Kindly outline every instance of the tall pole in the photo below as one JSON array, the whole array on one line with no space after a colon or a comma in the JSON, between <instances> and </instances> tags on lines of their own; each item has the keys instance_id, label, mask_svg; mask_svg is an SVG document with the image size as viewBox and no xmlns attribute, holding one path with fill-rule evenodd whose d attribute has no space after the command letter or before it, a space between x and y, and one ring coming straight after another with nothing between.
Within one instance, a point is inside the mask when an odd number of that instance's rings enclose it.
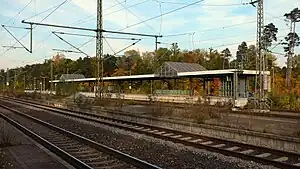
<instances>
[{"instance_id":1,"label":"tall pole","mask_svg":"<svg viewBox=\"0 0 300 169\"><path fill-rule=\"evenodd\" d=\"M34 77L34 82L33 80L34 85L33 83L34 89L34 93L36 90L36 77Z\"/></svg>"},{"instance_id":2,"label":"tall pole","mask_svg":"<svg viewBox=\"0 0 300 169\"><path fill-rule=\"evenodd\" d=\"M100 81L104 82L103 81L103 62L101 65L101 72L100 71L100 63L102 59L103 51L103 35L102 37L103 31L103 24L102 7L102 0L97 0L97 24L96 49L97 67L97 85L96 94L96 98L101 99L102 93L102 85L100 88ZM100 75L100 73L101 74L101 78ZM101 84L103 85L103 83Z\"/></svg>"},{"instance_id":3,"label":"tall pole","mask_svg":"<svg viewBox=\"0 0 300 169\"><path fill-rule=\"evenodd\" d=\"M16 90L16 86L17 78L16 69L14 72L14 92Z\"/></svg>"},{"instance_id":4,"label":"tall pole","mask_svg":"<svg viewBox=\"0 0 300 169\"><path fill-rule=\"evenodd\" d=\"M158 38L159 37L155 36L155 52L157 52L158 46Z\"/></svg>"},{"instance_id":5,"label":"tall pole","mask_svg":"<svg viewBox=\"0 0 300 169\"><path fill-rule=\"evenodd\" d=\"M26 72L24 75L24 92L26 89Z\"/></svg>"},{"instance_id":6,"label":"tall pole","mask_svg":"<svg viewBox=\"0 0 300 169\"><path fill-rule=\"evenodd\" d=\"M50 69L51 73L51 78L50 91L51 91L50 94L52 94L53 90L53 56L51 59L51 64L50 65L51 69L50 67L51 71Z\"/></svg>"},{"instance_id":7,"label":"tall pole","mask_svg":"<svg viewBox=\"0 0 300 169\"><path fill-rule=\"evenodd\" d=\"M256 78L255 89L256 97L258 94L258 107L259 109L263 109L264 105L264 101L265 97L264 92L264 85L265 67L266 69L265 62L265 58L262 47L262 34L264 27L264 23L263 4L263 0L258 0L252 3L257 3L257 45L258 51L257 49L256 66L256 71L258 71L258 73L256 73Z\"/></svg>"},{"instance_id":8,"label":"tall pole","mask_svg":"<svg viewBox=\"0 0 300 169\"><path fill-rule=\"evenodd\" d=\"M7 88L9 88L10 82L10 81L9 77L10 79L9 74L9 69L7 67L7 79L5 80L7 80L6 84Z\"/></svg>"},{"instance_id":9,"label":"tall pole","mask_svg":"<svg viewBox=\"0 0 300 169\"><path fill-rule=\"evenodd\" d=\"M294 51L294 45L295 35L294 37L295 33L295 28L296 24L293 18L293 16L291 16L290 31L291 36L292 36L289 43L290 45L289 44L289 49L287 61L287 65L286 80L286 87L287 87L289 91L291 86L291 84L290 86L291 78L291 73L292 59Z\"/></svg>"}]
</instances>

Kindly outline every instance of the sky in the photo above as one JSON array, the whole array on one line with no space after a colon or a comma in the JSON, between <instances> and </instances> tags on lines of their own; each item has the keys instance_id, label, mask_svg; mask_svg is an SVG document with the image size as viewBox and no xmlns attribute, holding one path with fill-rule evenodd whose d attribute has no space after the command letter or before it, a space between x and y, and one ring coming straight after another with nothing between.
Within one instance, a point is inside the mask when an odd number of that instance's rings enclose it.
<instances>
[{"instance_id":1,"label":"sky","mask_svg":"<svg viewBox=\"0 0 300 169\"><path fill-rule=\"evenodd\" d=\"M237 47L242 41L246 41L248 45L256 44L256 8L250 5L245 4L252 0L204 0L200 1L194 0L103 0L103 29L107 30L154 35L162 35L163 37L158 39L161 44L157 47L170 47L172 43L177 43L182 50L186 49L191 50L199 48L204 49L212 48L221 51L226 48L230 49L234 58L236 54ZM8 27L9 26L29 28L29 25L20 22L23 20L33 22L62 25L95 29L97 21L96 16L97 0L68 0L54 12L54 8L66 0L0 0L0 24L5 26L25 47L29 48L30 40L28 29L20 29ZM4 28L0 27L0 69L13 68L23 66L27 64L40 63L58 53L52 49L76 50L57 37L52 32L54 31L95 36L95 33L91 31L82 31L41 26L33 26L33 53L29 53L23 48L7 48L2 46L9 46L22 47ZM296 7L300 7L300 0L264 0L264 24L274 23L278 29L278 40L282 40L285 35L289 32L289 24L284 19L283 15ZM135 41L123 39L114 39L117 37L142 39L136 44L127 49L134 49L142 52L155 50L155 38L151 37L129 36L108 33L104 33L104 53L113 54L134 43ZM90 56L95 56L95 38L88 36L78 36L62 34L57 34L62 38L73 45L78 47L82 46L80 49ZM280 66L284 66L286 62L286 58L278 53L276 62ZM65 53L66 57L72 59L76 59L85 55L73 53ZM283 53L282 45L274 46L273 52ZM296 27L296 32L300 32L300 23ZM296 47L296 53L300 52L300 47Z\"/></svg>"}]
</instances>

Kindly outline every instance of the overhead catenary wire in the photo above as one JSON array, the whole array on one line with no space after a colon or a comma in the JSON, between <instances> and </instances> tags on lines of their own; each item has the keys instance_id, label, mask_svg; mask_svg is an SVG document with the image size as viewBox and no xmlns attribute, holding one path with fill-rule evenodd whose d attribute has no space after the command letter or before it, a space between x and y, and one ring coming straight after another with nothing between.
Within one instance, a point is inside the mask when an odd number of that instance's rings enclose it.
<instances>
[{"instance_id":1,"label":"overhead catenary wire","mask_svg":"<svg viewBox=\"0 0 300 169\"><path fill-rule=\"evenodd\" d=\"M228 25L215 28L212 28L203 30L193 31L181 33L166 35L163 36L164 38L171 37L181 36L188 35L195 32L196 33L212 31L222 29L229 28L242 25L253 23L254 23L258 22L255 20L254 21L250 21L236 24ZM275 16L266 20L270 20L280 18L284 16Z\"/></svg>"},{"instance_id":2,"label":"overhead catenary wire","mask_svg":"<svg viewBox=\"0 0 300 169\"><path fill-rule=\"evenodd\" d=\"M92 14L91 14L87 16L86 16L83 18L71 24L80 24L85 23L92 20L96 18L95 15L97 14L94 13ZM119 5L119 3L117 3L104 9L102 10L105 11L115 7ZM125 1L124 0L122 1L121 2L121 3ZM91 18L93 19L90 19Z\"/></svg>"},{"instance_id":3,"label":"overhead catenary wire","mask_svg":"<svg viewBox=\"0 0 300 169\"><path fill-rule=\"evenodd\" d=\"M104 40L109 47L113 53L117 53L115 51L105 37L104 36Z\"/></svg>"},{"instance_id":4,"label":"overhead catenary wire","mask_svg":"<svg viewBox=\"0 0 300 169\"><path fill-rule=\"evenodd\" d=\"M70 0L65 0L60 4L51 12L40 21L40 24L42 22L50 16L63 5ZM24 38L30 33L28 31L26 34L22 36L19 40L20 41ZM2 56L10 50L12 49L10 48L8 49L1 54L0 57ZM36 25L32 28L34 29L39 25ZM16 45L18 42L15 42L12 46Z\"/></svg>"},{"instance_id":5,"label":"overhead catenary wire","mask_svg":"<svg viewBox=\"0 0 300 169\"><path fill-rule=\"evenodd\" d=\"M34 60L26 62L26 64L32 63L37 61L45 59L50 57L53 55L49 55L51 56L48 56ZM89 43L93 40L95 39L93 38L90 39L90 40L78 46L77 47L77 48L81 48ZM52 34L51 32L50 36Z\"/></svg>"},{"instance_id":6,"label":"overhead catenary wire","mask_svg":"<svg viewBox=\"0 0 300 169\"><path fill-rule=\"evenodd\" d=\"M169 14L183 9L194 5L204 1L205 0L198 0L198 1L191 3L175 9L169 11L164 13L150 18L134 24L128 26L119 30L120 31L128 28L133 27L138 25L149 21L160 17L166 15L168 15Z\"/></svg>"},{"instance_id":7,"label":"overhead catenary wire","mask_svg":"<svg viewBox=\"0 0 300 169\"><path fill-rule=\"evenodd\" d=\"M180 4L183 5L183 3ZM194 40L191 41L194 42ZM179 3L178 5L180 5ZM206 4L205 3L205 5L206 5ZM162 14L162 13L161 12L161 14ZM162 16L161 17L162 19ZM192 36L192 38L193 38L193 37Z\"/></svg>"},{"instance_id":8,"label":"overhead catenary wire","mask_svg":"<svg viewBox=\"0 0 300 169\"><path fill-rule=\"evenodd\" d=\"M38 44L34 50L36 50L40 48L47 39L48 41L48 39L52 34L52 32L50 33ZM78 48L80 48L85 45L91 42L94 38L91 38L91 40L85 43L83 43L81 47ZM77 20L76 22L72 23L74 24L78 22ZM56 5L55 7L59 6L60 5ZM60 30L55 30L58 31ZM80 20L82 20L81 18Z\"/></svg>"},{"instance_id":9,"label":"overhead catenary wire","mask_svg":"<svg viewBox=\"0 0 300 169\"><path fill-rule=\"evenodd\" d=\"M61 37L54 32L52 32L53 34L61 40L63 41L72 47L80 52L88 57L91 57L89 55L77 47L72 44Z\"/></svg>"},{"instance_id":10,"label":"overhead catenary wire","mask_svg":"<svg viewBox=\"0 0 300 169\"><path fill-rule=\"evenodd\" d=\"M222 7L234 6L238 6L249 5L249 3L235 3L233 4L197 4L195 5L207 6ZM181 5L186 5L188 4L183 2L179 2L163 1L159 1L162 3L166 4ZM156 1L158 0L154 0L152 1Z\"/></svg>"},{"instance_id":11,"label":"overhead catenary wire","mask_svg":"<svg viewBox=\"0 0 300 169\"><path fill-rule=\"evenodd\" d=\"M96 18L96 16L94 16L95 14L93 14L89 17L90 19L87 19L80 22L80 24L85 23L94 20ZM146 2L149 2L150 0L145 0L141 2L138 2L138 3L129 6L127 6L127 9L146 3ZM122 9L114 10L115 11L109 12L109 13L103 14L103 16L108 16L108 15L114 14L118 12L125 10L125 8L121 8ZM90 18L90 17L93 17L93 18ZM118 4L119 5L119 4ZM104 10L103 11L104 11Z\"/></svg>"},{"instance_id":12,"label":"overhead catenary wire","mask_svg":"<svg viewBox=\"0 0 300 169\"><path fill-rule=\"evenodd\" d=\"M112 55L116 55L125 50L131 47L132 46L136 45L137 43L141 41L141 39L138 40L130 45L122 49L117 52L116 52Z\"/></svg>"},{"instance_id":13,"label":"overhead catenary wire","mask_svg":"<svg viewBox=\"0 0 300 169\"><path fill-rule=\"evenodd\" d=\"M142 18L141 20L139 16L138 16L132 11L127 7L121 3L120 2L121 7L122 5L124 9L125 9L138 19L140 21L142 21ZM148 23L144 22L144 24L154 31L155 32L156 32L154 28L150 25ZM114 1L118 2L120 1L116 0ZM126 12L126 16L127 18L127 14ZM128 26L129 25L125 26L128 27Z\"/></svg>"},{"instance_id":14,"label":"overhead catenary wire","mask_svg":"<svg viewBox=\"0 0 300 169\"><path fill-rule=\"evenodd\" d=\"M178 41L177 43L183 44L192 43L192 42L197 43L212 41L225 39L238 37L242 36L255 35L256 35L256 32L249 33L245 33L244 31L244 33L236 35L225 36L221 37L217 37L205 39L194 41L196 40L192 41ZM287 28L283 28L281 29L277 29L281 31L284 30L290 30ZM188 34L191 35L193 34Z\"/></svg>"},{"instance_id":15,"label":"overhead catenary wire","mask_svg":"<svg viewBox=\"0 0 300 169\"><path fill-rule=\"evenodd\" d=\"M35 17L43 14L56 8L60 6L60 3L59 5L55 5L41 12L35 14L26 19L23 20L29 20ZM65 4L73 1L69 1L67 2L63 4Z\"/></svg>"},{"instance_id":16,"label":"overhead catenary wire","mask_svg":"<svg viewBox=\"0 0 300 169\"><path fill-rule=\"evenodd\" d=\"M16 19L16 17L20 15L33 1L34 0L30 0L17 14L13 17L4 23L5 24L7 24L15 19Z\"/></svg>"},{"instance_id":17,"label":"overhead catenary wire","mask_svg":"<svg viewBox=\"0 0 300 169\"><path fill-rule=\"evenodd\" d=\"M16 19L17 15L18 16L31 4L33 0L30 0L16 15L8 20L9 21L7 21L2 24L7 24ZM0 42L2 39L5 35L4 33L0 38ZM1 30L2 32L2 27Z\"/></svg>"},{"instance_id":18,"label":"overhead catenary wire","mask_svg":"<svg viewBox=\"0 0 300 169\"><path fill-rule=\"evenodd\" d=\"M128 8L127 9L137 6L148 2L151 0L145 0L131 5L126 7ZM119 12L123 10L126 10L126 8L123 7L123 8L117 10L104 14L104 16L106 16ZM120 2L119 4L121 4Z\"/></svg>"},{"instance_id":19,"label":"overhead catenary wire","mask_svg":"<svg viewBox=\"0 0 300 169\"><path fill-rule=\"evenodd\" d=\"M160 14L161 15L160 20L160 28L159 35L161 35L162 31L162 24L163 20L162 11L162 5L161 1L157 0L153 0L155 1L159 4Z\"/></svg>"},{"instance_id":20,"label":"overhead catenary wire","mask_svg":"<svg viewBox=\"0 0 300 169\"><path fill-rule=\"evenodd\" d=\"M241 43L241 41L232 43L218 45L214 46L209 47L215 49L217 49L215 48L226 47L236 45L242 44ZM254 42L257 40L243 40L248 43L250 42ZM276 38L286 37L285 36L285 35L281 35Z\"/></svg>"},{"instance_id":21,"label":"overhead catenary wire","mask_svg":"<svg viewBox=\"0 0 300 169\"><path fill-rule=\"evenodd\" d=\"M77 48L81 48L91 42L96 38L94 37L92 38L86 42L78 46L77 47Z\"/></svg>"}]
</instances>

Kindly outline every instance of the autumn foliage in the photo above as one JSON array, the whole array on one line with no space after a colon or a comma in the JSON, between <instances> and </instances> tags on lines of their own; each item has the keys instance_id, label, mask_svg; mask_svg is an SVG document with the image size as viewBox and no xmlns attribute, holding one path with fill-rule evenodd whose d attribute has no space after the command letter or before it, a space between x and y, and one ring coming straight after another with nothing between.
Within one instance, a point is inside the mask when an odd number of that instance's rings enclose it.
<instances>
[{"instance_id":1,"label":"autumn foliage","mask_svg":"<svg viewBox=\"0 0 300 169\"><path fill-rule=\"evenodd\" d=\"M291 85L290 89L287 88L285 84L285 77L277 74L274 77L273 82L273 86L271 94L271 98L273 102L273 107L283 109L296 110L300 110L300 76L293 76L293 78L291 80Z\"/></svg>"},{"instance_id":2,"label":"autumn foliage","mask_svg":"<svg viewBox=\"0 0 300 169\"><path fill-rule=\"evenodd\" d=\"M219 96L219 90L221 83L219 78L214 78L211 84L211 91L213 96Z\"/></svg>"}]
</instances>

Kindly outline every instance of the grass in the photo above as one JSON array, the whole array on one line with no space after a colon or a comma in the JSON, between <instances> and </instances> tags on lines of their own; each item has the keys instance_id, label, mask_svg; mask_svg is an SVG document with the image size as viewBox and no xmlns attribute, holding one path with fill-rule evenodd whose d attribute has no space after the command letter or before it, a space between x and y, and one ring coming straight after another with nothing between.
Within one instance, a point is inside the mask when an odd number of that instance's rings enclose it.
<instances>
[{"instance_id":1,"label":"grass","mask_svg":"<svg viewBox=\"0 0 300 169\"><path fill-rule=\"evenodd\" d=\"M136 101L132 100L131 100L126 103L129 105L137 105Z\"/></svg>"}]
</instances>

